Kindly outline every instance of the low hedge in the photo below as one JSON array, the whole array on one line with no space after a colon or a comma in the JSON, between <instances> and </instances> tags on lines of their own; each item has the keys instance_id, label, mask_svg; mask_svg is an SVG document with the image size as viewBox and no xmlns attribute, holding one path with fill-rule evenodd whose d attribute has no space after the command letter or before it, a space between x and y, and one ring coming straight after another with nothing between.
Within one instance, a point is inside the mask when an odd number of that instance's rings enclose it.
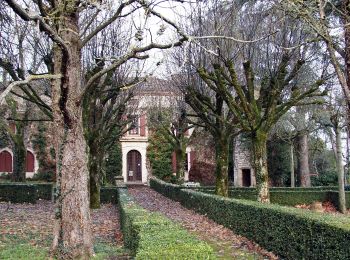
<instances>
[{"instance_id":1,"label":"low hedge","mask_svg":"<svg viewBox=\"0 0 350 260\"><path fill-rule=\"evenodd\" d=\"M35 184L32 184L35 186L37 195L37 199L49 200L53 200L53 191L54 185L51 183L39 183Z\"/></svg>"},{"instance_id":2,"label":"low hedge","mask_svg":"<svg viewBox=\"0 0 350 260\"><path fill-rule=\"evenodd\" d=\"M169 198L175 200L178 198L180 192L183 187L179 185L168 183L153 177L151 177L150 180L150 187L156 190L160 193Z\"/></svg>"},{"instance_id":3,"label":"low hedge","mask_svg":"<svg viewBox=\"0 0 350 260\"><path fill-rule=\"evenodd\" d=\"M102 187L100 190L100 202L103 203L116 203L117 201L118 195L117 191L117 187Z\"/></svg>"},{"instance_id":4,"label":"low hedge","mask_svg":"<svg viewBox=\"0 0 350 260\"><path fill-rule=\"evenodd\" d=\"M0 201L6 201L14 203L36 203L37 198L37 193L36 186L32 184L0 184Z\"/></svg>"},{"instance_id":5,"label":"low hedge","mask_svg":"<svg viewBox=\"0 0 350 260\"><path fill-rule=\"evenodd\" d=\"M127 190L120 188L118 191L119 198L118 199L121 217L121 226L125 245L131 252L135 259L197 259L216 259L213 253L213 249L207 244L195 238L177 224L172 222L160 214L152 213L135 204L135 203L128 194Z\"/></svg>"},{"instance_id":6,"label":"low hedge","mask_svg":"<svg viewBox=\"0 0 350 260\"><path fill-rule=\"evenodd\" d=\"M176 200L186 207L194 210L231 229L237 233L255 241L265 248L274 252L283 258L288 259L350 259L350 247L347 245L350 238L350 219L346 217L328 215L287 207L271 204L262 204L254 201L231 199L196 191L183 189L179 192ZM154 188L160 185L153 185Z\"/></svg>"}]
</instances>

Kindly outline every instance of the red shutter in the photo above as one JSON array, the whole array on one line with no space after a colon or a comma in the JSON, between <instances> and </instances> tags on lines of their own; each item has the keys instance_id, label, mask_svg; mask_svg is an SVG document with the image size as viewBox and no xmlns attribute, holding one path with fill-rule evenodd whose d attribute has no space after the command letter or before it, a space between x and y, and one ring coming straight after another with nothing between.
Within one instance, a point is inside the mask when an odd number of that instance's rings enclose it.
<instances>
[{"instance_id":1,"label":"red shutter","mask_svg":"<svg viewBox=\"0 0 350 260\"><path fill-rule=\"evenodd\" d=\"M146 136L146 118L145 114L142 114L140 118L140 136Z\"/></svg>"},{"instance_id":2,"label":"red shutter","mask_svg":"<svg viewBox=\"0 0 350 260\"><path fill-rule=\"evenodd\" d=\"M12 172L12 158L11 154L8 151L4 151L0 153L0 172Z\"/></svg>"},{"instance_id":3,"label":"red shutter","mask_svg":"<svg viewBox=\"0 0 350 260\"><path fill-rule=\"evenodd\" d=\"M176 172L177 167L176 166L176 154L174 151L172 154L172 168L173 172Z\"/></svg>"},{"instance_id":4,"label":"red shutter","mask_svg":"<svg viewBox=\"0 0 350 260\"><path fill-rule=\"evenodd\" d=\"M26 172L34 172L34 155L29 151L27 151L26 162Z\"/></svg>"}]
</instances>

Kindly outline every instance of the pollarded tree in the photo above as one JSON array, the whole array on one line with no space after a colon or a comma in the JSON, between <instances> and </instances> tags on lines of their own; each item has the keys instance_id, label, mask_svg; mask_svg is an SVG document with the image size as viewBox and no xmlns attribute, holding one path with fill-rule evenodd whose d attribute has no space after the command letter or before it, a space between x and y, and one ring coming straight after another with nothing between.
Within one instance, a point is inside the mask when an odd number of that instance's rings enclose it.
<instances>
[{"instance_id":1,"label":"pollarded tree","mask_svg":"<svg viewBox=\"0 0 350 260\"><path fill-rule=\"evenodd\" d=\"M188 39L178 26L156 10L157 4L142 0L118 1L115 8L108 8L112 5L78 0L69 0L35 1L29 6L23 6L22 1L10 0L5 0L8 6L20 17L27 22L36 23L42 35L46 35L53 43L53 73L41 75L40 78L52 79L52 102L53 122L56 130L57 174L57 210L55 216L55 227L52 251L62 258L77 258L88 259L93 253L89 201L88 182L89 178L87 148L83 132L82 115L82 106L84 94L94 87L93 83L104 75L131 59L144 59L148 57L147 52L152 49L164 49L179 46ZM103 69L92 76L84 83L81 58L84 46L93 38L104 30L108 30L108 26L117 20L127 23L126 18L137 13L138 18L145 14L144 19L134 25L138 27L135 36L137 40L123 55L116 57L108 57L108 62ZM146 25L150 15L172 28L176 36L174 41L167 41L162 36L154 42L155 38L151 35L144 41L144 32L152 32ZM26 80L10 84L0 97L0 101L15 85L29 83L34 77L26 77ZM85 10L95 10L93 15L82 23L80 19ZM105 14L106 12L111 14L107 19L100 20L100 14ZM98 21L91 27L93 21Z\"/></svg>"},{"instance_id":2,"label":"pollarded tree","mask_svg":"<svg viewBox=\"0 0 350 260\"><path fill-rule=\"evenodd\" d=\"M282 57L278 65L273 73L267 75L258 83L254 75L253 70L249 61L245 62L243 66L246 84L241 84L238 78L236 70L232 61L225 61L225 65L213 64L214 71L210 72L204 69L198 71L201 77L226 103L230 111L237 119L241 130L248 133L252 141L253 165L255 172L257 184L258 201L265 203L270 203L268 183L267 153L266 146L268 135L271 129L280 117L286 113L291 107L307 103L310 98L321 95L318 88L325 82L322 78L313 83L303 92L304 86L300 86L297 77L299 71L305 62L304 60L299 60L293 64L291 61L291 54L285 53Z\"/></svg>"}]
</instances>

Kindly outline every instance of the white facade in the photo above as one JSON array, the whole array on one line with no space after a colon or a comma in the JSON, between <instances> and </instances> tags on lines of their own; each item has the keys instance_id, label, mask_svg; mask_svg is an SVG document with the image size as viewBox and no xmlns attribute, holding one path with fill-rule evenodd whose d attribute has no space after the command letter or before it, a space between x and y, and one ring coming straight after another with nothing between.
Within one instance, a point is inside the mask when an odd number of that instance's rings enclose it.
<instances>
[{"instance_id":1,"label":"white facade","mask_svg":"<svg viewBox=\"0 0 350 260\"><path fill-rule=\"evenodd\" d=\"M142 183L147 183L148 179L148 171L146 166L147 164L147 156L146 158L148 142L147 137L135 137L133 138L129 136L121 139L122 155L122 174L124 179L124 183L128 181L128 175L127 154L131 151L135 150L139 152L141 155L141 163Z\"/></svg>"}]
</instances>

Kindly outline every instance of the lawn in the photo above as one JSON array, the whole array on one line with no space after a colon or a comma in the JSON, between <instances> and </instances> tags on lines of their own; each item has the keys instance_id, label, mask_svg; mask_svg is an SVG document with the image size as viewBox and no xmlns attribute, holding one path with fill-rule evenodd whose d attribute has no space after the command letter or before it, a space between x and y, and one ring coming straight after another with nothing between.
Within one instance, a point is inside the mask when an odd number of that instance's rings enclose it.
<instances>
[{"instance_id":1,"label":"lawn","mask_svg":"<svg viewBox=\"0 0 350 260\"><path fill-rule=\"evenodd\" d=\"M37 260L42 259L48 259L49 255L49 251L52 239L53 219L54 206L51 202L39 200L37 204L16 204L0 203L0 259L33 259ZM115 206L111 204L104 204L101 208L92 212L93 229L94 239L94 246L96 257L93 259L111 259L115 258L122 259L128 259L128 253L123 247L122 235L119 229L119 215Z\"/></svg>"}]
</instances>

